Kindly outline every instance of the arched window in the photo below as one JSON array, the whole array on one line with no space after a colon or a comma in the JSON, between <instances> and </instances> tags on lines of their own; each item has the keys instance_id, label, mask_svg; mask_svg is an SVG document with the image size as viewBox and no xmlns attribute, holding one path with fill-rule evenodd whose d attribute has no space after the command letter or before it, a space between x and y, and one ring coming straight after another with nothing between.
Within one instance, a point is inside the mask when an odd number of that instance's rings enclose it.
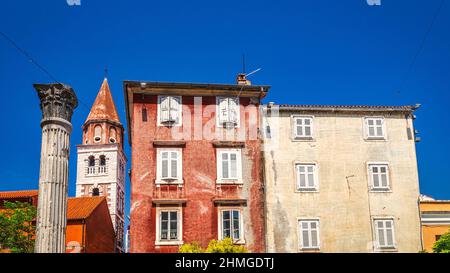
<instances>
[{"instance_id":1,"label":"arched window","mask_svg":"<svg viewBox=\"0 0 450 273\"><path fill-rule=\"evenodd\" d=\"M88 142L88 128L85 128L84 131L84 136L85 144L89 143Z\"/></svg>"},{"instance_id":2,"label":"arched window","mask_svg":"<svg viewBox=\"0 0 450 273\"><path fill-rule=\"evenodd\" d=\"M88 161L88 166L90 167L94 167L95 165L95 160L94 156L89 156Z\"/></svg>"},{"instance_id":3,"label":"arched window","mask_svg":"<svg viewBox=\"0 0 450 273\"><path fill-rule=\"evenodd\" d=\"M116 130L114 127L110 127L109 138L109 142L111 143L115 143L117 139L116 136L117 135Z\"/></svg>"},{"instance_id":4,"label":"arched window","mask_svg":"<svg viewBox=\"0 0 450 273\"><path fill-rule=\"evenodd\" d=\"M105 166L106 164L106 157L103 155L101 155L100 158L100 164L98 165L102 166Z\"/></svg>"},{"instance_id":5,"label":"arched window","mask_svg":"<svg viewBox=\"0 0 450 273\"><path fill-rule=\"evenodd\" d=\"M101 155L99 161L98 173L102 174L105 173L106 173L106 157L103 155Z\"/></svg>"},{"instance_id":6,"label":"arched window","mask_svg":"<svg viewBox=\"0 0 450 273\"><path fill-rule=\"evenodd\" d=\"M92 196L100 196L100 192L99 188L93 188L92 192Z\"/></svg>"},{"instance_id":7,"label":"arched window","mask_svg":"<svg viewBox=\"0 0 450 273\"><path fill-rule=\"evenodd\" d=\"M102 129L100 125L96 125L94 128L94 141L96 142L100 142L101 139Z\"/></svg>"}]
</instances>

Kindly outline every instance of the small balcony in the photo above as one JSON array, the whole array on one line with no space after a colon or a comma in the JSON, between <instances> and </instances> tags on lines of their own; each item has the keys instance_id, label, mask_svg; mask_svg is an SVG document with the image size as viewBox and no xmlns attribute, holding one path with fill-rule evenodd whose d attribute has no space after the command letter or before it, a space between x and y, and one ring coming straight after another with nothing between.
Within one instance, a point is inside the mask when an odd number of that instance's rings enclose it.
<instances>
[{"instance_id":1,"label":"small balcony","mask_svg":"<svg viewBox=\"0 0 450 273\"><path fill-rule=\"evenodd\" d=\"M156 203L160 204L181 203L185 203L186 201L186 190L184 185L169 185L157 184L154 189L153 194L153 202Z\"/></svg>"}]
</instances>

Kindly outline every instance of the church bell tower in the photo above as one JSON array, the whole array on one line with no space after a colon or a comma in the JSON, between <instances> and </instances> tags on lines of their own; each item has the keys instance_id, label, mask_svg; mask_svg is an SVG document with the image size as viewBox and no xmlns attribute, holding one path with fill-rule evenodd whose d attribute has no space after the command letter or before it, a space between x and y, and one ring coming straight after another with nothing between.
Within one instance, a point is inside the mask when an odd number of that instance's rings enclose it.
<instances>
[{"instance_id":1,"label":"church bell tower","mask_svg":"<svg viewBox=\"0 0 450 273\"><path fill-rule=\"evenodd\" d=\"M97 196L106 196L112 221L116 234L116 252L124 252L124 207L126 158L123 151L123 142L124 130L119 118L110 90L106 77L102 84L95 101L85 122L82 128L83 130L82 144L77 146L77 170L76 197Z\"/></svg>"}]
</instances>

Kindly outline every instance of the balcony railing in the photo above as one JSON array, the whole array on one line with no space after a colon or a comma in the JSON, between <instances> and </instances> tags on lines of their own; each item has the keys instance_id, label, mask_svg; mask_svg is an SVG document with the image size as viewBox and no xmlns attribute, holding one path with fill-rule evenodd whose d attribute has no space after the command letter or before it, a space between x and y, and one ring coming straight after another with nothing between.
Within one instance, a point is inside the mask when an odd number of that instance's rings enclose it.
<instances>
[{"instance_id":1,"label":"balcony railing","mask_svg":"<svg viewBox=\"0 0 450 273\"><path fill-rule=\"evenodd\" d=\"M182 199L186 197L185 193L186 191L185 186L183 185L157 185L153 193L153 198L158 199Z\"/></svg>"},{"instance_id":2,"label":"balcony railing","mask_svg":"<svg viewBox=\"0 0 450 273\"><path fill-rule=\"evenodd\" d=\"M90 176L95 175L100 175L107 174L107 167L105 166L90 166L86 168L86 175Z\"/></svg>"}]
</instances>

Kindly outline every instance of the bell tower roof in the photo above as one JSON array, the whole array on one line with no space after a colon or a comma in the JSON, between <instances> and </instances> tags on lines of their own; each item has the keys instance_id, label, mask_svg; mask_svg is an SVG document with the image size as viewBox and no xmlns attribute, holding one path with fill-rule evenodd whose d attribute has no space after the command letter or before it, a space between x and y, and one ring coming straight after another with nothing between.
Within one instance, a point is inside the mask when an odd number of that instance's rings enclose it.
<instances>
[{"instance_id":1,"label":"bell tower roof","mask_svg":"<svg viewBox=\"0 0 450 273\"><path fill-rule=\"evenodd\" d=\"M97 120L107 120L115 122L120 124L120 120L112 97L108 83L106 76L101 86L95 101L85 122Z\"/></svg>"}]
</instances>

